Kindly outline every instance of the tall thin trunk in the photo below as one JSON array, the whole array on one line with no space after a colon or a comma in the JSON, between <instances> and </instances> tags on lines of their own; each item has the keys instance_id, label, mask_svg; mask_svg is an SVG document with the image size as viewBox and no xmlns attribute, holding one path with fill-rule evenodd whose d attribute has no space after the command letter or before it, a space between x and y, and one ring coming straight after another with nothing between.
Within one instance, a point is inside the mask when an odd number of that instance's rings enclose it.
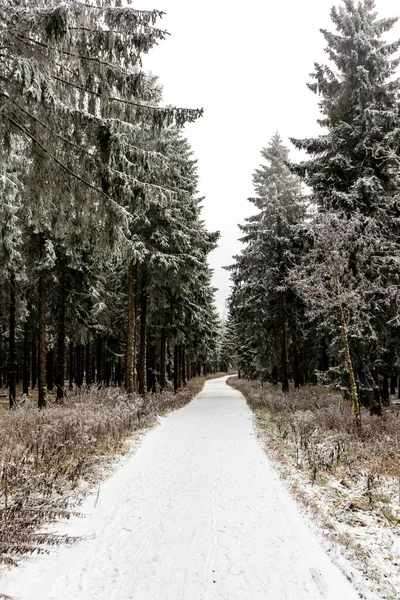
<instances>
[{"instance_id":1,"label":"tall thin trunk","mask_svg":"<svg viewBox=\"0 0 400 600\"><path fill-rule=\"evenodd\" d=\"M395 395L396 393L397 383L397 379L395 376L391 376L390 383L390 393L391 395Z\"/></svg>"},{"instance_id":2,"label":"tall thin trunk","mask_svg":"<svg viewBox=\"0 0 400 600\"><path fill-rule=\"evenodd\" d=\"M135 266L132 260L129 266L128 281L128 300L127 302L128 314L126 354L126 373L125 388L128 393L133 393L135 390L135 378L134 373L136 365L135 348L136 325L135 310Z\"/></svg>"},{"instance_id":3,"label":"tall thin trunk","mask_svg":"<svg viewBox=\"0 0 400 600\"><path fill-rule=\"evenodd\" d=\"M352 364L348 339L347 330L344 311L340 291L339 284L336 272L335 271L334 277L337 293L337 303L341 325L342 337L345 354L345 359L350 382L350 388L353 411L356 428L358 434L361 434L361 417L358 398L357 387Z\"/></svg>"},{"instance_id":4,"label":"tall thin trunk","mask_svg":"<svg viewBox=\"0 0 400 600\"><path fill-rule=\"evenodd\" d=\"M96 342L91 343L90 352L90 367L91 379L91 383L94 383L96 380L96 362L95 364L96 356Z\"/></svg>"},{"instance_id":5,"label":"tall thin trunk","mask_svg":"<svg viewBox=\"0 0 400 600\"><path fill-rule=\"evenodd\" d=\"M186 386L187 382L186 377L186 350L184 346L182 346L181 359L181 375L182 379L181 379L184 386Z\"/></svg>"},{"instance_id":6,"label":"tall thin trunk","mask_svg":"<svg viewBox=\"0 0 400 600\"><path fill-rule=\"evenodd\" d=\"M9 295L10 299L9 310L9 403L10 409L14 409L16 398L16 358L15 343L16 321L16 279L15 272L11 270L10 274Z\"/></svg>"},{"instance_id":7,"label":"tall thin trunk","mask_svg":"<svg viewBox=\"0 0 400 600\"><path fill-rule=\"evenodd\" d=\"M382 400L384 405L387 406L389 403L389 378L386 376L385 375L383 379L382 392Z\"/></svg>"},{"instance_id":8,"label":"tall thin trunk","mask_svg":"<svg viewBox=\"0 0 400 600\"><path fill-rule=\"evenodd\" d=\"M189 381L191 378L191 364L192 364L191 360L191 356L189 352L187 352L186 355L186 381Z\"/></svg>"},{"instance_id":9,"label":"tall thin trunk","mask_svg":"<svg viewBox=\"0 0 400 600\"><path fill-rule=\"evenodd\" d=\"M146 370L147 376L147 391L150 392L155 393L157 380L156 376L157 370L157 357L156 346L152 342L152 338L149 326L147 329L147 366Z\"/></svg>"},{"instance_id":10,"label":"tall thin trunk","mask_svg":"<svg viewBox=\"0 0 400 600\"><path fill-rule=\"evenodd\" d=\"M34 329L32 332L32 339L31 362L31 372L32 376L31 385L32 389L35 389L37 382L38 357L37 354L37 333Z\"/></svg>"},{"instance_id":11,"label":"tall thin trunk","mask_svg":"<svg viewBox=\"0 0 400 600\"><path fill-rule=\"evenodd\" d=\"M325 372L329 370L329 363L328 352L327 343L325 338L323 338L321 342L321 370Z\"/></svg>"},{"instance_id":12,"label":"tall thin trunk","mask_svg":"<svg viewBox=\"0 0 400 600\"><path fill-rule=\"evenodd\" d=\"M287 361L286 338L285 315L285 293L280 291L279 296L279 320L280 342L280 354L281 368L282 390L285 393L289 392L288 370Z\"/></svg>"},{"instance_id":13,"label":"tall thin trunk","mask_svg":"<svg viewBox=\"0 0 400 600\"><path fill-rule=\"evenodd\" d=\"M26 321L24 327L23 357L23 382L22 393L27 395L29 392L30 368L30 326L29 321Z\"/></svg>"},{"instance_id":14,"label":"tall thin trunk","mask_svg":"<svg viewBox=\"0 0 400 600\"><path fill-rule=\"evenodd\" d=\"M141 282L140 303L141 314L140 312L140 329L139 352L139 394L143 395L146 393L147 385L146 373L147 365L147 268L145 264L143 267Z\"/></svg>"},{"instance_id":15,"label":"tall thin trunk","mask_svg":"<svg viewBox=\"0 0 400 600\"><path fill-rule=\"evenodd\" d=\"M382 416L382 406L380 389L379 380L379 375L378 370L374 367L372 374L374 380L374 384L373 393L370 399L370 413L373 415Z\"/></svg>"},{"instance_id":16,"label":"tall thin trunk","mask_svg":"<svg viewBox=\"0 0 400 600\"><path fill-rule=\"evenodd\" d=\"M162 392L166 387L166 357L167 345L166 347L167 342L166 331L165 327L162 326L160 336L160 391Z\"/></svg>"},{"instance_id":17,"label":"tall thin trunk","mask_svg":"<svg viewBox=\"0 0 400 600\"><path fill-rule=\"evenodd\" d=\"M104 347L104 366L105 380L105 384L108 388L110 386L111 374L111 360L108 352L107 351L106 347Z\"/></svg>"},{"instance_id":18,"label":"tall thin trunk","mask_svg":"<svg viewBox=\"0 0 400 600\"><path fill-rule=\"evenodd\" d=\"M87 343L85 349L85 382L87 386L90 386L92 382L91 365L91 347L90 343Z\"/></svg>"},{"instance_id":19,"label":"tall thin trunk","mask_svg":"<svg viewBox=\"0 0 400 600\"><path fill-rule=\"evenodd\" d=\"M39 278L39 382L38 405L39 409L46 407L46 275L43 269L41 267ZM44 259L45 251L45 242L42 235L40 243L41 248L40 252L42 261Z\"/></svg>"},{"instance_id":20,"label":"tall thin trunk","mask_svg":"<svg viewBox=\"0 0 400 600\"><path fill-rule=\"evenodd\" d=\"M4 360L3 353L3 347L2 340L0 340L0 388L4 387L3 386L3 364Z\"/></svg>"},{"instance_id":21,"label":"tall thin trunk","mask_svg":"<svg viewBox=\"0 0 400 600\"><path fill-rule=\"evenodd\" d=\"M79 343L76 347L76 377L75 381L78 388L81 388L83 383L83 349L83 345Z\"/></svg>"},{"instance_id":22,"label":"tall thin trunk","mask_svg":"<svg viewBox=\"0 0 400 600\"><path fill-rule=\"evenodd\" d=\"M64 265L61 263L59 277L58 321L57 344L57 379L56 383L57 387L57 399L60 400L64 397L65 372L65 352L66 338L65 325L66 303L65 271Z\"/></svg>"},{"instance_id":23,"label":"tall thin trunk","mask_svg":"<svg viewBox=\"0 0 400 600\"><path fill-rule=\"evenodd\" d=\"M73 389L75 373L74 354L74 344L72 340L69 343L69 389L71 390Z\"/></svg>"},{"instance_id":24,"label":"tall thin trunk","mask_svg":"<svg viewBox=\"0 0 400 600\"><path fill-rule=\"evenodd\" d=\"M118 386L118 387L122 387L122 361L121 357L118 357L118 360L116 368L116 382Z\"/></svg>"},{"instance_id":25,"label":"tall thin trunk","mask_svg":"<svg viewBox=\"0 0 400 600\"><path fill-rule=\"evenodd\" d=\"M179 345L175 343L174 348L174 392L176 393L178 390L180 386L179 381Z\"/></svg>"},{"instance_id":26,"label":"tall thin trunk","mask_svg":"<svg viewBox=\"0 0 400 600\"><path fill-rule=\"evenodd\" d=\"M182 386L182 381L183 377L182 370L182 364L183 348L182 344L179 344L178 366L178 384L179 390Z\"/></svg>"},{"instance_id":27,"label":"tall thin trunk","mask_svg":"<svg viewBox=\"0 0 400 600\"><path fill-rule=\"evenodd\" d=\"M52 391L54 387L54 349L52 348L47 351L46 356L46 375L47 389L48 391Z\"/></svg>"},{"instance_id":28,"label":"tall thin trunk","mask_svg":"<svg viewBox=\"0 0 400 600\"><path fill-rule=\"evenodd\" d=\"M297 325L295 322L293 326L292 339L292 354L293 366L292 364L293 372L293 377L295 389L299 389L301 384L300 363L298 347Z\"/></svg>"},{"instance_id":29,"label":"tall thin trunk","mask_svg":"<svg viewBox=\"0 0 400 600\"><path fill-rule=\"evenodd\" d=\"M96 378L96 382L100 384L103 382L104 375L103 362L103 343L102 339L100 335L99 334L97 338L96 351L96 365L97 369Z\"/></svg>"}]
</instances>

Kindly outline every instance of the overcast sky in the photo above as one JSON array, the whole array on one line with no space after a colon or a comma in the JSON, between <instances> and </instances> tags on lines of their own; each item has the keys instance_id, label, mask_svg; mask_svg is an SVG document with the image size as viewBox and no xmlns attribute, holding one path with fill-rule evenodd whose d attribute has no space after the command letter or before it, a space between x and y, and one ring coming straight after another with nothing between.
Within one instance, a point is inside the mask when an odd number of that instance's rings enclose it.
<instances>
[{"instance_id":1,"label":"overcast sky","mask_svg":"<svg viewBox=\"0 0 400 600\"><path fill-rule=\"evenodd\" d=\"M341 3L328 0L249 0L237 4L229 0L145 0L134 5L142 9L157 8L167 13L159 24L172 34L145 58L144 67L158 75L164 87L164 99L166 103L189 108L205 108L204 117L195 124L186 126L185 132L199 161L199 193L205 197L203 215L209 229L221 231L220 247L209 257L214 273L213 283L218 290L216 296L218 308L222 313L229 290L229 274L221 268L232 263L232 256L240 251L238 224L251 214L252 206L246 199L253 194L252 173L260 163L260 152L277 129L287 143L289 137L304 137L318 133L318 100L306 87L314 61L325 61L324 41L319 28L333 28L329 16L331 5ZM377 11L383 16L400 16L399 0L376 0ZM399 25L395 31L400 36Z\"/></svg>"}]
</instances>

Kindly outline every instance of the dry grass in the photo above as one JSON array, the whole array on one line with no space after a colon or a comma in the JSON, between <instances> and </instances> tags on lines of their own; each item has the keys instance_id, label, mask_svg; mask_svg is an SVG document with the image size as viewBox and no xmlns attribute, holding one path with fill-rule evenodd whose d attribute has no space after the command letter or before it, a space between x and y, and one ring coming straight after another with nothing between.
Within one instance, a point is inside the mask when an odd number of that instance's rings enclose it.
<instances>
[{"instance_id":1,"label":"dry grass","mask_svg":"<svg viewBox=\"0 0 400 600\"><path fill-rule=\"evenodd\" d=\"M379 477L386 477L395 479L398 485L393 501L399 501L400 469L400 411L397 407L386 409L382 418L372 416L366 411L362 411L362 423L363 431L361 439L356 435L351 407L342 401L340 395L322 387L305 387L298 391L283 395L276 386L269 385L261 389L259 383L235 379L230 379L229 383L244 394L249 405L256 414L258 423L263 428L273 428L277 438L293 449L295 461L297 466L308 471L313 482L325 473L340 472L351 481L362 477L366 482L368 500L372 497L372 491Z\"/></svg>"},{"instance_id":2,"label":"dry grass","mask_svg":"<svg viewBox=\"0 0 400 600\"><path fill-rule=\"evenodd\" d=\"M68 518L92 484L100 479L114 456L124 450L124 442L129 436L154 424L156 416L184 406L201 390L204 384L204 378L198 378L190 381L184 389L176 394L168 392L140 397L136 395L127 395L117 388L92 388L68 394L62 406L52 403L46 410L38 411L32 402L26 402L14 411L0 411L0 563L15 564L19 556L29 553L44 553L50 545L73 542L73 539L39 532L42 525L62 517Z\"/></svg>"},{"instance_id":3,"label":"dry grass","mask_svg":"<svg viewBox=\"0 0 400 600\"><path fill-rule=\"evenodd\" d=\"M298 502L306 507L313 521L317 521L327 538L341 547L345 556L362 572L380 598L390 600L400 597L392 591L400 585L398 566L400 561L400 410L398 406L386 409L382 418L372 416L366 411L362 411L363 432L361 438L357 436L354 427L351 406L343 402L340 395L322 387L308 387L283 395L277 386L266 385L262 389L259 383L232 378L228 382L243 394L255 415L256 423L265 442L268 454L275 460L282 478L286 480Z\"/></svg>"}]
</instances>

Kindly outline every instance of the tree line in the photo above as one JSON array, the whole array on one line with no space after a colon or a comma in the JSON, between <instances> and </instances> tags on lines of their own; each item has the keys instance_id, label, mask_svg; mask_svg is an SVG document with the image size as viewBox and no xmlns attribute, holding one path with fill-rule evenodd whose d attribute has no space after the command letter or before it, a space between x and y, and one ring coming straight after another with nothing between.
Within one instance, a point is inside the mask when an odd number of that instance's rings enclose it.
<instances>
[{"instance_id":1,"label":"tree line","mask_svg":"<svg viewBox=\"0 0 400 600\"><path fill-rule=\"evenodd\" d=\"M290 140L307 157L299 162L290 161L289 152L277 133L262 152L263 162L253 175L255 197L250 199L258 211L241 226L245 246L230 267L233 286L229 302L229 333L224 343L238 359L241 372L247 377L281 382L283 392L289 391L290 379L296 388L305 383L321 382L341 389L352 402L356 427L360 428L360 404L379 415L392 394L400 389L400 154L400 85L398 74L400 41L388 42L384 38L398 18L378 18L373 0L344 0L330 11L334 31L321 30L326 42L327 64L316 64L308 88L319 97L321 135L310 138Z\"/></svg>"},{"instance_id":2,"label":"tree line","mask_svg":"<svg viewBox=\"0 0 400 600\"><path fill-rule=\"evenodd\" d=\"M207 257L217 244L218 233L207 231L201 219L201 201L197 189L197 164L181 127L202 117L202 110L162 106L162 89L157 77L142 70L141 57L169 35L159 25L161 11L141 11L117 0L74 0L60 3L56 0L5 0L0 7L0 266L3 284L0 291L0 381L9 387L10 407L15 406L17 382L21 381L23 394L37 386L39 408L46 406L47 392L54 389L61 401L67 388L93 383L122 385L129 393L165 389L169 380L176 390L196 373L206 372L215 356L219 327Z\"/></svg>"}]
</instances>

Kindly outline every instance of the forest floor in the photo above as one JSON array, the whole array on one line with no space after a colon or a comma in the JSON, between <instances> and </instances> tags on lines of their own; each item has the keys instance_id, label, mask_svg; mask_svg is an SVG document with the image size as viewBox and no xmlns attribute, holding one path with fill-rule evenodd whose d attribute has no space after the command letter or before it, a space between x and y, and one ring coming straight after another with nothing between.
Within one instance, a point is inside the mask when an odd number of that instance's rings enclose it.
<instances>
[{"instance_id":1,"label":"forest floor","mask_svg":"<svg viewBox=\"0 0 400 600\"><path fill-rule=\"evenodd\" d=\"M32 556L4 576L0 582L1 592L26 600L217 600L355 600L360 597L349 580L332 561L300 514L296 505L275 471L255 434L253 416L242 395L227 385L225 378L210 380L193 402L159 420L160 425L132 442L135 451L113 475L87 498L79 510L86 518L75 517L47 528L49 532L83 539L69 547L59 546L48 556Z\"/></svg>"},{"instance_id":2,"label":"forest floor","mask_svg":"<svg viewBox=\"0 0 400 600\"><path fill-rule=\"evenodd\" d=\"M325 388L309 387L283 395L277 387L267 383L262 389L259 383L236 379L230 379L231 385L243 393L254 412L259 437L280 475L313 522L317 524L340 561L348 561L362 573L366 588L381 600L400 600L400 407L394 403L392 407L386 409L382 417L371 417L367 411L362 412L363 434L361 440L354 434L351 407L344 404L339 395Z\"/></svg>"}]
</instances>

